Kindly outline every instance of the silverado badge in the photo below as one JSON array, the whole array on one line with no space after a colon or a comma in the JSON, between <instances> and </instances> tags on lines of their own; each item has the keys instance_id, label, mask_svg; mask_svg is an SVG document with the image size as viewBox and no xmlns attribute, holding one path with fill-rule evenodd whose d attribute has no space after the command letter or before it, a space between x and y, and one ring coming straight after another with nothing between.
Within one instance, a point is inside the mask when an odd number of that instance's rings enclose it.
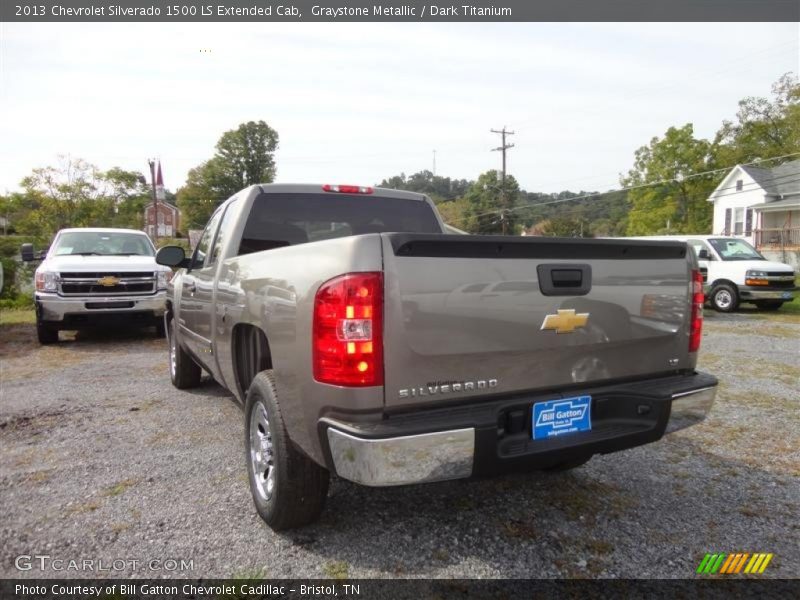
<instances>
[{"instance_id":1,"label":"silverado badge","mask_svg":"<svg viewBox=\"0 0 800 600\"><path fill-rule=\"evenodd\" d=\"M120 282L119 278L112 276L106 276L97 280L97 284L106 287L111 287L115 286Z\"/></svg>"},{"instance_id":2,"label":"silverado badge","mask_svg":"<svg viewBox=\"0 0 800 600\"><path fill-rule=\"evenodd\" d=\"M577 328L585 326L588 320L589 313L576 313L574 309L569 309L565 310L559 309L556 314L550 314L546 315L542 324L541 330L554 330L559 334L572 332Z\"/></svg>"}]
</instances>

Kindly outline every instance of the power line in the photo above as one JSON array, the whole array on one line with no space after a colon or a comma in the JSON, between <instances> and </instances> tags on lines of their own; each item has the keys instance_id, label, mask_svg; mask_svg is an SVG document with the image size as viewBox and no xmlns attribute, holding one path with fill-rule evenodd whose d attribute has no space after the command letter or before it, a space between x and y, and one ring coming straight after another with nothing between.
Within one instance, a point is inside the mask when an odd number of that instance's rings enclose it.
<instances>
[{"instance_id":1,"label":"power line","mask_svg":"<svg viewBox=\"0 0 800 600\"><path fill-rule=\"evenodd\" d=\"M501 194L501 204L505 209L506 197L505 192L506 170L506 151L514 146L514 144L506 144L506 135L514 135L515 131L508 131L504 125L502 130L498 130L490 129L492 133L500 134L502 142L500 147L492 149L492 151L500 151L502 154L502 163ZM501 213L502 232L504 236L506 232L506 224L505 213Z\"/></svg>"},{"instance_id":2,"label":"power line","mask_svg":"<svg viewBox=\"0 0 800 600\"><path fill-rule=\"evenodd\" d=\"M567 198L557 199L552 201L540 203L532 203L525 205L520 205L507 210L515 211L537 206L542 206L571 201L603 196L614 193L630 191L652 186L668 184L726 171L729 171L737 166L749 166L769 161L782 159L800 155L800 151L789 154L761 159L758 159L748 163L743 163L727 167L700 172L685 176L679 179L677 178L668 179L610 190L603 192L595 192L588 194ZM457 220L456 222L462 222L471 218L477 218L493 214L497 214L506 209L497 209L475 215L467 216Z\"/></svg>"}]
</instances>

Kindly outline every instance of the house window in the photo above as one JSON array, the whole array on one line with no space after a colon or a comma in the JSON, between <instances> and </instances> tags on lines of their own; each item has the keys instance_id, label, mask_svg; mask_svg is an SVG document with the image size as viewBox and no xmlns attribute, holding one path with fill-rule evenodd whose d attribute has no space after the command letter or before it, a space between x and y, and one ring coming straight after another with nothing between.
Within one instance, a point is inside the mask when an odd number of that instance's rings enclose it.
<instances>
[{"instance_id":1,"label":"house window","mask_svg":"<svg viewBox=\"0 0 800 600\"><path fill-rule=\"evenodd\" d=\"M744 208L740 207L735 209L734 235L742 235L744 230Z\"/></svg>"},{"instance_id":2,"label":"house window","mask_svg":"<svg viewBox=\"0 0 800 600\"><path fill-rule=\"evenodd\" d=\"M736 183L736 191L742 191L743 189L743 180L739 179Z\"/></svg>"}]
</instances>

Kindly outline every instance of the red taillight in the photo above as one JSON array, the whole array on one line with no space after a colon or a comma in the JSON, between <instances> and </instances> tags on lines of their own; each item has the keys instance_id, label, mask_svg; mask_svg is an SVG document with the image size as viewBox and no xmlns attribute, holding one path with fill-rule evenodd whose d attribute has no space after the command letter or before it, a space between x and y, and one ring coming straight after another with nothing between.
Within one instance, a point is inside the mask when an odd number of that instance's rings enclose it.
<instances>
[{"instance_id":1,"label":"red taillight","mask_svg":"<svg viewBox=\"0 0 800 600\"><path fill-rule=\"evenodd\" d=\"M698 270L692 270L691 307L691 317L689 343L689 352L697 352L700 346L702 333L703 310L704 298L702 273Z\"/></svg>"},{"instance_id":2,"label":"red taillight","mask_svg":"<svg viewBox=\"0 0 800 600\"><path fill-rule=\"evenodd\" d=\"M336 185L326 184L322 186L323 191L340 193L359 194L372 194L374 190L372 187L368 187L348 185Z\"/></svg>"},{"instance_id":3,"label":"red taillight","mask_svg":"<svg viewBox=\"0 0 800 600\"><path fill-rule=\"evenodd\" d=\"M383 296L383 278L381 272L368 272L342 275L326 282L319 289L315 297L313 328L313 372L316 381L336 385L355 387L383 385L382 328Z\"/></svg>"}]
</instances>

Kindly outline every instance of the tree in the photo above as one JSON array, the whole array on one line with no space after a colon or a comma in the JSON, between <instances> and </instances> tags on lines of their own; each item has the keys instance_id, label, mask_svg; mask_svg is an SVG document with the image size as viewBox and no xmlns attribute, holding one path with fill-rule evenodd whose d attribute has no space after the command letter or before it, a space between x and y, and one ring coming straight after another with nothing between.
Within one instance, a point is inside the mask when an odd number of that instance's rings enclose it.
<instances>
[{"instance_id":1,"label":"tree","mask_svg":"<svg viewBox=\"0 0 800 600\"><path fill-rule=\"evenodd\" d=\"M217 144L215 157L222 183L229 186L229 196L248 186L261 183L273 182L276 172L276 168L273 155L278 146L278 133L262 120L240 124L238 128L223 133Z\"/></svg>"},{"instance_id":2,"label":"tree","mask_svg":"<svg viewBox=\"0 0 800 600\"><path fill-rule=\"evenodd\" d=\"M189 229L202 229L217 206L231 195L229 187L224 180L219 163L215 157L188 171L186 184L177 191L177 204L181 212L181 217L184 228Z\"/></svg>"},{"instance_id":3,"label":"tree","mask_svg":"<svg viewBox=\"0 0 800 600\"><path fill-rule=\"evenodd\" d=\"M672 233L704 233L710 230L712 212L710 204L706 200L720 178L711 176L696 177L692 176L708 170L714 165L711 144L706 140L694 138L692 123L679 128L671 127L662 138L654 137L648 145L636 150L634 167L621 181L624 186L636 188L627 192L631 207L629 215L627 231L628 235L643 235L667 232Z\"/></svg>"},{"instance_id":4,"label":"tree","mask_svg":"<svg viewBox=\"0 0 800 600\"><path fill-rule=\"evenodd\" d=\"M407 177L404 173L384 180L380 183L379 187L412 191L429 195L434 201L447 200L454 200L463 196L473 182L463 179L453 179L436 175L428 170L422 170Z\"/></svg>"},{"instance_id":5,"label":"tree","mask_svg":"<svg viewBox=\"0 0 800 600\"><path fill-rule=\"evenodd\" d=\"M585 219L578 217L568 216L558 216L548 219L536 224L534 228L536 234L544 236L569 237L591 237L589 227Z\"/></svg>"},{"instance_id":6,"label":"tree","mask_svg":"<svg viewBox=\"0 0 800 600\"><path fill-rule=\"evenodd\" d=\"M263 121L242 123L238 128L223 133L216 145L216 152L212 158L189 171L186 184L177 191L176 202L181 211L185 228L203 228L215 208L225 200L245 187L256 184L273 182L276 172L274 155L279 143L278 133Z\"/></svg>"},{"instance_id":7,"label":"tree","mask_svg":"<svg viewBox=\"0 0 800 600\"><path fill-rule=\"evenodd\" d=\"M80 158L61 157L60 165L34 169L21 183L24 192L13 197L15 228L19 233L42 236L50 236L60 229L66 227L111 226L142 228L141 208L146 201L148 192L141 173L115 168L102 172L95 166Z\"/></svg>"},{"instance_id":8,"label":"tree","mask_svg":"<svg viewBox=\"0 0 800 600\"><path fill-rule=\"evenodd\" d=\"M464 229L467 218L467 211L469 207L468 201L464 198L442 201L437 203L437 209L445 223L449 224L459 229Z\"/></svg>"},{"instance_id":9,"label":"tree","mask_svg":"<svg viewBox=\"0 0 800 600\"><path fill-rule=\"evenodd\" d=\"M512 235L518 232L519 217L516 211L511 210L517 202L520 192L519 185L513 176L507 174L504 188L501 184L501 174L496 170L490 170L480 175L477 181L472 184L465 195L465 199L467 203L463 225L453 224L472 233L491 234L498 234L503 233Z\"/></svg>"},{"instance_id":10,"label":"tree","mask_svg":"<svg viewBox=\"0 0 800 600\"><path fill-rule=\"evenodd\" d=\"M800 148L800 84L795 74L787 73L772 86L773 99L758 97L747 97L740 101L735 121L724 121L714 140L714 145L718 163L722 165L740 164L797 152Z\"/></svg>"}]
</instances>

